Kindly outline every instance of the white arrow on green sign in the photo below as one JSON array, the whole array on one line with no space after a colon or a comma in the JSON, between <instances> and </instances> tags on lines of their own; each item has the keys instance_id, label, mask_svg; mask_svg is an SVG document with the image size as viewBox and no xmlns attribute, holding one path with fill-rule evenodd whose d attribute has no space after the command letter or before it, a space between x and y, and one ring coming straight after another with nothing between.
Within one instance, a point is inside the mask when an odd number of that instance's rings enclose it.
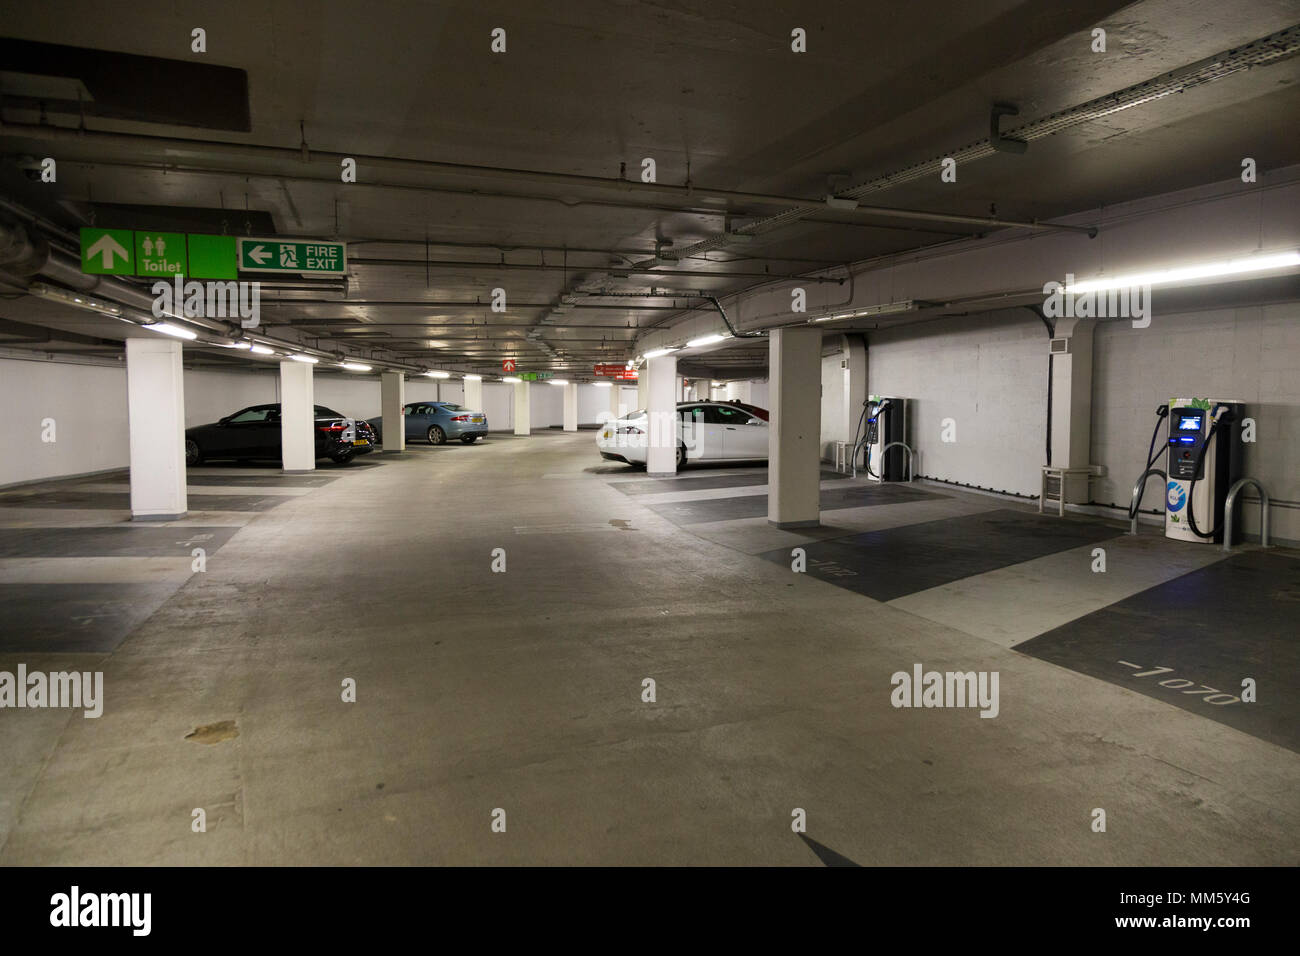
<instances>
[{"instance_id":1,"label":"white arrow on green sign","mask_svg":"<svg viewBox=\"0 0 1300 956\"><path fill-rule=\"evenodd\" d=\"M291 273L304 276L330 277L346 274L346 243L309 240L288 240L264 238L239 238L238 243L239 270L247 272Z\"/></svg>"},{"instance_id":2,"label":"white arrow on green sign","mask_svg":"<svg viewBox=\"0 0 1300 956\"><path fill-rule=\"evenodd\" d=\"M88 228L81 228L81 272L89 274L132 275L134 271L132 252L134 245L133 232L129 230Z\"/></svg>"}]
</instances>

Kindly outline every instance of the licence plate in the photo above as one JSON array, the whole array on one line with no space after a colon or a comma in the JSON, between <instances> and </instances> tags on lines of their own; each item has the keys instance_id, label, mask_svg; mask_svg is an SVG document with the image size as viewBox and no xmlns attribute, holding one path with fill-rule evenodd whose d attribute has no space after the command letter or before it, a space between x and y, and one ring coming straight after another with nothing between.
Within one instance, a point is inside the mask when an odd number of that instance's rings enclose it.
<instances>
[{"instance_id":1,"label":"licence plate","mask_svg":"<svg viewBox=\"0 0 1300 956\"><path fill-rule=\"evenodd\" d=\"M480 417L474 417L471 419L472 423L483 423L484 418Z\"/></svg>"},{"instance_id":2,"label":"licence plate","mask_svg":"<svg viewBox=\"0 0 1300 956\"><path fill-rule=\"evenodd\" d=\"M370 444L368 440L358 439L353 442L354 446L361 446Z\"/></svg>"}]
</instances>

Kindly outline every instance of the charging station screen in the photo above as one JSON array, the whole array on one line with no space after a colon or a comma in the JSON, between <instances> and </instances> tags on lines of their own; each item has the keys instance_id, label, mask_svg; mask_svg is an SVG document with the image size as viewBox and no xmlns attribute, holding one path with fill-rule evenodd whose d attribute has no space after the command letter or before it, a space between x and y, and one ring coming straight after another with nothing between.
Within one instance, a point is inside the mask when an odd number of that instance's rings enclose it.
<instances>
[{"instance_id":1,"label":"charging station screen","mask_svg":"<svg viewBox=\"0 0 1300 956\"><path fill-rule=\"evenodd\" d=\"M1178 431L1200 431L1202 426L1202 416L1184 416L1179 419Z\"/></svg>"}]
</instances>

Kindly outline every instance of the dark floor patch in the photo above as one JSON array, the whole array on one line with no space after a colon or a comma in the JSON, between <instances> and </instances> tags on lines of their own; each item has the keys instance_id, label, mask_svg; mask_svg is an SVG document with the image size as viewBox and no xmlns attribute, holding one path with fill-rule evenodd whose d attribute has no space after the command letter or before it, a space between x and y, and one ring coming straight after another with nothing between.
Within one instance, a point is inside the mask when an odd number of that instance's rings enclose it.
<instances>
[{"instance_id":1,"label":"dark floor patch","mask_svg":"<svg viewBox=\"0 0 1300 956\"><path fill-rule=\"evenodd\" d=\"M1295 751L1300 751L1300 643L1296 642L1300 612L1300 558L1292 552L1244 552L1139 593L1015 646L1017 651L1137 691ZM1238 702L1246 677L1256 681L1257 702Z\"/></svg>"},{"instance_id":2,"label":"dark floor patch","mask_svg":"<svg viewBox=\"0 0 1300 956\"><path fill-rule=\"evenodd\" d=\"M228 720L200 726L185 736L186 740L209 745L220 743L238 736L237 726L235 720Z\"/></svg>"},{"instance_id":3,"label":"dark floor patch","mask_svg":"<svg viewBox=\"0 0 1300 956\"><path fill-rule=\"evenodd\" d=\"M655 494L669 492L708 490L735 487L746 487L766 484L768 480L768 471L764 469L746 473L701 476L697 477L651 478L610 482L611 486L627 495ZM821 480L844 479L848 476L837 472L822 471L820 475Z\"/></svg>"},{"instance_id":4,"label":"dark floor patch","mask_svg":"<svg viewBox=\"0 0 1300 956\"><path fill-rule=\"evenodd\" d=\"M649 505L650 509L679 525L765 516L768 512L768 495L743 495L734 497L705 499ZM852 508L947 497L942 495L902 483L856 485L821 490L820 500L822 512Z\"/></svg>"},{"instance_id":5,"label":"dark floor patch","mask_svg":"<svg viewBox=\"0 0 1300 956\"><path fill-rule=\"evenodd\" d=\"M34 493L0 495L0 507L108 510L130 511L130 495L126 492L86 492L70 489ZM293 496L221 495L210 495L189 493L187 497L189 511L267 511Z\"/></svg>"},{"instance_id":6,"label":"dark floor patch","mask_svg":"<svg viewBox=\"0 0 1300 956\"><path fill-rule=\"evenodd\" d=\"M820 860L825 865L829 867L859 867L859 864L819 843L799 832L799 837Z\"/></svg>"},{"instance_id":7,"label":"dark floor patch","mask_svg":"<svg viewBox=\"0 0 1300 956\"><path fill-rule=\"evenodd\" d=\"M0 558L29 557L88 557L109 556L146 557L165 556L188 557L194 547L202 547L209 556L227 542L239 529L234 527L158 527L143 523L125 523L108 527L0 528Z\"/></svg>"},{"instance_id":8,"label":"dark floor patch","mask_svg":"<svg viewBox=\"0 0 1300 956\"><path fill-rule=\"evenodd\" d=\"M887 601L936 586L1120 535L1123 530L1094 521L1055 517L1005 510L997 510L973 515L942 519L804 545L810 575L880 601ZM789 566L791 559L789 548L763 553L760 557Z\"/></svg>"},{"instance_id":9,"label":"dark floor patch","mask_svg":"<svg viewBox=\"0 0 1300 956\"><path fill-rule=\"evenodd\" d=\"M319 487L337 480L337 476L329 475L290 475L278 474L256 475L198 475L190 473L187 477L187 485L192 487L197 486L279 487Z\"/></svg>"},{"instance_id":10,"label":"dark floor patch","mask_svg":"<svg viewBox=\"0 0 1300 956\"><path fill-rule=\"evenodd\" d=\"M0 584L0 605L4 614L4 625L0 630L0 652L35 653L109 652L115 648L178 590L176 583L142 584L25 584Z\"/></svg>"}]
</instances>

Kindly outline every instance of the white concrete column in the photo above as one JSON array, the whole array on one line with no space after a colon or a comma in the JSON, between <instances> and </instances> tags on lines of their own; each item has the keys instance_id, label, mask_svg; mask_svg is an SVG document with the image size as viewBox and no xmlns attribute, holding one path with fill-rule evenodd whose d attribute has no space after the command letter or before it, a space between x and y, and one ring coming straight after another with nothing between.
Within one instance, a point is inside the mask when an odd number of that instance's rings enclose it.
<instances>
[{"instance_id":1,"label":"white concrete column","mask_svg":"<svg viewBox=\"0 0 1300 956\"><path fill-rule=\"evenodd\" d=\"M866 343L861 335L844 334L842 338L842 395L843 403L841 412L840 433L848 441L854 441L854 433L858 426L868 394Z\"/></svg>"},{"instance_id":2,"label":"white concrete column","mask_svg":"<svg viewBox=\"0 0 1300 956\"><path fill-rule=\"evenodd\" d=\"M466 378L463 382L463 403L465 407L473 411L483 411L483 392L481 379L474 379Z\"/></svg>"},{"instance_id":3,"label":"white concrete column","mask_svg":"<svg viewBox=\"0 0 1300 956\"><path fill-rule=\"evenodd\" d=\"M649 412L649 424L647 459L647 474L653 476L675 475L676 471L676 457L678 442L675 388L677 359L675 355L669 354L648 360L643 370L643 379L646 385L647 408Z\"/></svg>"},{"instance_id":4,"label":"white concrete column","mask_svg":"<svg viewBox=\"0 0 1300 956\"><path fill-rule=\"evenodd\" d=\"M381 413L384 424L383 453L399 453L405 450L404 393L404 373L397 371L386 371L381 374Z\"/></svg>"},{"instance_id":5,"label":"white concrete column","mask_svg":"<svg viewBox=\"0 0 1300 956\"><path fill-rule=\"evenodd\" d=\"M576 383L571 382L563 386L563 430L569 432L576 432L578 424L578 387Z\"/></svg>"},{"instance_id":6,"label":"white concrete column","mask_svg":"<svg viewBox=\"0 0 1300 956\"><path fill-rule=\"evenodd\" d=\"M530 413L530 383L526 381L514 382L514 434L518 436L529 436L531 429L530 424L531 420Z\"/></svg>"},{"instance_id":7,"label":"white concrete column","mask_svg":"<svg viewBox=\"0 0 1300 956\"><path fill-rule=\"evenodd\" d=\"M637 409L645 409L649 408L649 394L648 389L649 385L648 376L648 362L639 369L639 376L637 382Z\"/></svg>"},{"instance_id":8,"label":"white concrete column","mask_svg":"<svg viewBox=\"0 0 1300 956\"><path fill-rule=\"evenodd\" d=\"M280 363L281 439L283 471L293 473L315 470L315 429L313 364L286 359Z\"/></svg>"},{"instance_id":9,"label":"white concrete column","mask_svg":"<svg viewBox=\"0 0 1300 956\"><path fill-rule=\"evenodd\" d=\"M168 520L184 516L187 510L187 491L184 441L185 417L181 342L157 336L126 338L129 435L129 480L132 517L138 520Z\"/></svg>"},{"instance_id":10,"label":"white concrete column","mask_svg":"<svg viewBox=\"0 0 1300 956\"><path fill-rule=\"evenodd\" d=\"M608 390L609 392L609 414L611 420L616 420L622 417L622 388L618 381L614 381Z\"/></svg>"},{"instance_id":11,"label":"white concrete column","mask_svg":"<svg viewBox=\"0 0 1300 956\"><path fill-rule=\"evenodd\" d=\"M1056 322L1054 338L1066 340L1066 351L1051 354L1052 383L1051 442L1051 465L1055 467L1083 468L1091 465L1091 426L1093 343L1096 320L1061 317ZM1066 482L1064 500L1068 503L1087 503L1091 498L1088 478L1080 476Z\"/></svg>"},{"instance_id":12,"label":"white concrete column","mask_svg":"<svg viewBox=\"0 0 1300 956\"><path fill-rule=\"evenodd\" d=\"M809 527L819 525L820 435L821 329L794 327L770 332L770 353L769 370L771 421L769 435L769 475L768 522L780 528Z\"/></svg>"}]
</instances>

